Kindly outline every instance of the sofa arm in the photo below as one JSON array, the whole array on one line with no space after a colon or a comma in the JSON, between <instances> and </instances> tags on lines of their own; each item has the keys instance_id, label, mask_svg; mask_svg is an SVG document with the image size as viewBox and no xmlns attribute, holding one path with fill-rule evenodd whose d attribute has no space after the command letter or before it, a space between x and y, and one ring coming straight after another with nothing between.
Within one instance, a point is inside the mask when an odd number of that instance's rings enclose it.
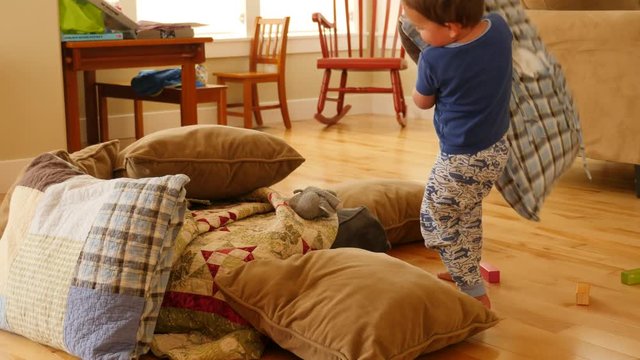
<instances>
[{"instance_id":1,"label":"sofa arm","mask_svg":"<svg viewBox=\"0 0 640 360\"><path fill-rule=\"evenodd\" d=\"M591 158L611 161L640 164L640 76L637 71L640 66L640 11L580 11L526 10L531 22L537 29L547 49L558 61L562 67L580 116L587 156Z\"/></svg>"}]
</instances>

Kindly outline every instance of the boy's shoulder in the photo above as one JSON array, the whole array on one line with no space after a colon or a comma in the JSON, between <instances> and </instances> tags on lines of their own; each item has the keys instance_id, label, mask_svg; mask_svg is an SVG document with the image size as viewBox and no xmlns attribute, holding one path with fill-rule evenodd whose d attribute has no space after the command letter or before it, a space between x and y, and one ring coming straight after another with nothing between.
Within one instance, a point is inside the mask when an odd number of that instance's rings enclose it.
<instances>
[{"instance_id":1,"label":"boy's shoulder","mask_svg":"<svg viewBox=\"0 0 640 360\"><path fill-rule=\"evenodd\" d=\"M499 26L508 28L509 26L506 20L500 14L493 12L491 12L487 14L486 13L485 18L489 20L494 24L498 25Z\"/></svg>"}]
</instances>

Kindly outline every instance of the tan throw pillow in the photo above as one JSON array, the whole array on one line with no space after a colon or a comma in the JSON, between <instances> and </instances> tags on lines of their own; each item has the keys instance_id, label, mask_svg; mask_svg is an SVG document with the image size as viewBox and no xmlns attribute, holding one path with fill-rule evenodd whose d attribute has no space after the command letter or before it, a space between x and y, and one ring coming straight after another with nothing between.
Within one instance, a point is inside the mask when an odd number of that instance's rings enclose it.
<instances>
[{"instance_id":1,"label":"tan throw pillow","mask_svg":"<svg viewBox=\"0 0 640 360\"><path fill-rule=\"evenodd\" d=\"M421 269L388 255L354 248L311 251L305 255L294 255L284 260L267 259L251 261L227 272L219 272L215 281L231 306L251 324L282 347L305 359L414 359L419 355L437 350L462 340L498 323L497 316L472 297L460 292Z\"/></svg>"},{"instance_id":2,"label":"tan throw pillow","mask_svg":"<svg viewBox=\"0 0 640 360\"><path fill-rule=\"evenodd\" d=\"M304 162L304 158L281 138L255 130L215 125L195 125L157 131L138 140L120 152L118 163L123 166L127 177L138 178L169 175L182 173L190 177L191 181L186 187L188 197L199 199L220 199L236 197L262 187L273 185L283 179Z\"/></svg>"},{"instance_id":3,"label":"tan throw pillow","mask_svg":"<svg viewBox=\"0 0 640 360\"><path fill-rule=\"evenodd\" d=\"M640 9L640 1L636 0L523 0L525 7L529 9L566 10L635 10Z\"/></svg>"},{"instance_id":4,"label":"tan throw pillow","mask_svg":"<svg viewBox=\"0 0 640 360\"><path fill-rule=\"evenodd\" d=\"M341 201L341 207L346 208L365 206L380 220L387 234L387 239L392 245L423 240L420 228L420 210L424 189L424 184L416 181L380 179L370 179L368 180L355 180L335 185L332 189Z\"/></svg>"},{"instance_id":5,"label":"tan throw pillow","mask_svg":"<svg viewBox=\"0 0 640 360\"><path fill-rule=\"evenodd\" d=\"M119 140L115 139L105 142L88 146L78 151L69 154L69 159L66 159L59 154L55 154L72 163L81 169L83 172L96 178L108 180L113 178L113 173L120 148L119 149L120 144Z\"/></svg>"}]
</instances>

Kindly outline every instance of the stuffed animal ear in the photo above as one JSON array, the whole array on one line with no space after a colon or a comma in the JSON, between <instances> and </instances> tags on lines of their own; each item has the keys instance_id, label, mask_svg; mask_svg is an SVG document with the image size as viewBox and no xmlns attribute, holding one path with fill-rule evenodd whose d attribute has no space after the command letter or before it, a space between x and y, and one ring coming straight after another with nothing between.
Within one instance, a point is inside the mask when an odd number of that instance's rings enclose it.
<instances>
[{"instance_id":1,"label":"stuffed animal ear","mask_svg":"<svg viewBox=\"0 0 640 360\"><path fill-rule=\"evenodd\" d=\"M340 202L341 201L337 198L336 194L328 190L319 190L318 193L320 196L324 198L333 209L335 211Z\"/></svg>"},{"instance_id":2,"label":"stuffed animal ear","mask_svg":"<svg viewBox=\"0 0 640 360\"><path fill-rule=\"evenodd\" d=\"M335 209L332 210L334 211L329 210L327 206L323 204L320 204L318 208L322 212L322 216L324 216L326 217L335 212Z\"/></svg>"}]
</instances>

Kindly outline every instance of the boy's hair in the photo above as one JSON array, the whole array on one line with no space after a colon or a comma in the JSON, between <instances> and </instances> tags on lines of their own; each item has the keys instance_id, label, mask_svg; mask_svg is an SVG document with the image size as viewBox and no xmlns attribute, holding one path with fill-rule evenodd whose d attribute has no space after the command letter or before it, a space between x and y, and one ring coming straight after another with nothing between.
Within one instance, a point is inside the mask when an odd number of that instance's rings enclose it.
<instances>
[{"instance_id":1,"label":"boy's hair","mask_svg":"<svg viewBox=\"0 0 640 360\"><path fill-rule=\"evenodd\" d=\"M442 25L446 23L459 23L464 27L472 26L478 23L481 19L484 13L484 0L402 0L403 4L407 7L416 11L429 20Z\"/></svg>"}]
</instances>

